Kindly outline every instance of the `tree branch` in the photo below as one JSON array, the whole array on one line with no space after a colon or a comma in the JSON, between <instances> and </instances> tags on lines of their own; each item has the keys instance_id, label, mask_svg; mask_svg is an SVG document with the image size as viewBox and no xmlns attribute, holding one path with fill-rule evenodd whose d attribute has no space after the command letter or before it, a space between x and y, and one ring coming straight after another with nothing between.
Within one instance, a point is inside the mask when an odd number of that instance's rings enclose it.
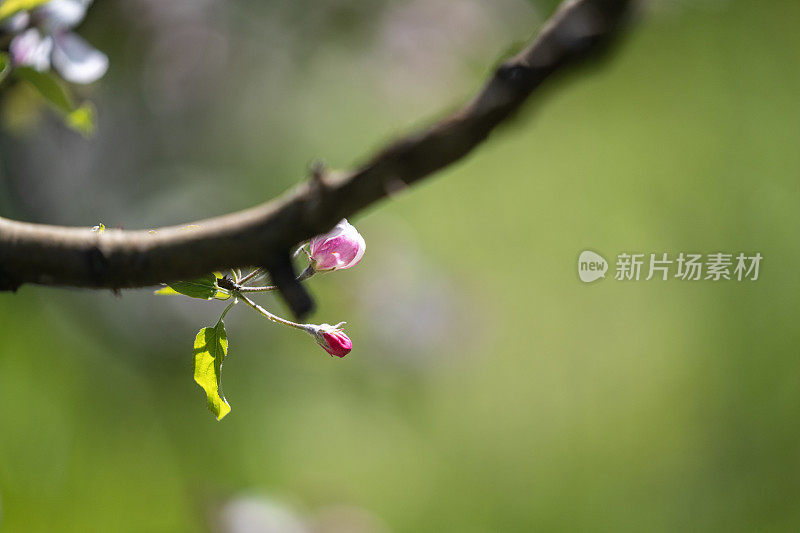
<instances>
[{"instance_id":1,"label":"tree branch","mask_svg":"<svg viewBox=\"0 0 800 533\"><path fill-rule=\"evenodd\" d=\"M313 305L305 289L296 281L289 252L298 243L326 231L340 221L382 198L408 186L462 158L486 138L496 126L514 114L534 90L554 72L581 63L584 58L607 48L625 21L631 0L573 0L564 3L531 44L497 69L476 97L460 110L424 130L397 140L355 171L328 175L316 168L312 179L278 198L254 208L181 226L145 231L107 230L101 234L86 228L61 227L18 222L0 218L0 290L15 290L23 283L116 289L140 287L195 277L217 270L256 265L266 267L295 314L304 315Z\"/></svg>"}]
</instances>

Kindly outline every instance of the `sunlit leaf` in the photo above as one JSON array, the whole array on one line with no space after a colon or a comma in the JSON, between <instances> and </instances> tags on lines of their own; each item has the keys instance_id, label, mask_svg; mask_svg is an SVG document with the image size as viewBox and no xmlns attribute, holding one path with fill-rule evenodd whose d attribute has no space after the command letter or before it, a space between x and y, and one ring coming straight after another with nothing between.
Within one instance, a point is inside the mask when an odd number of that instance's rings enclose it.
<instances>
[{"instance_id":1,"label":"sunlit leaf","mask_svg":"<svg viewBox=\"0 0 800 533\"><path fill-rule=\"evenodd\" d=\"M154 291L154 294L161 295L181 295L183 294L168 286L166 286L161 288ZM231 293L225 289L220 288L213 297L214 299L221 300L227 300L231 298Z\"/></svg>"},{"instance_id":2,"label":"sunlit leaf","mask_svg":"<svg viewBox=\"0 0 800 533\"><path fill-rule=\"evenodd\" d=\"M50 0L5 0L0 6L0 21L11 16L20 11L33 9L48 2Z\"/></svg>"},{"instance_id":3,"label":"sunlit leaf","mask_svg":"<svg viewBox=\"0 0 800 533\"><path fill-rule=\"evenodd\" d=\"M178 292L173 289L169 286L165 286L165 287L158 289L154 291L154 294L161 295L178 295L182 294Z\"/></svg>"},{"instance_id":4,"label":"sunlit leaf","mask_svg":"<svg viewBox=\"0 0 800 533\"><path fill-rule=\"evenodd\" d=\"M219 288L214 298L220 300L226 300L231 297L231 293L226 289ZM213 272L213 274L218 280L223 278L224 274L218 271Z\"/></svg>"},{"instance_id":5,"label":"sunlit leaf","mask_svg":"<svg viewBox=\"0 0 800 533\"><path fill-rule=\"evenodd\" d=\"M174 282L167 285L176 292L190 297L208 300L215 297L219 289L217 285L217 279L212 273L203 277L192 280ZM161 293L165 295L170 293Z\"/></svg>"},{"instance_id":6,"label":"sunlit leaf","mask_svg":"<svg viewBox=\"0 0 800 533\"><path fill-rule=\"evenodd\" d=\"M208 409L220 420L229 413L231 409L222 392L221 383L221 373L222 365L228 351L228 341L223 321L221 317L219 321L214 327L205 327L198 332L194 344L194 379L206 392Z\"/></svg>"},{"instance_id":7,"label":"sunlit leaf","mask_svg":"<svg viewBox=\"0 0 800 533\"><path fill-rule=\"evenodd\" d=\"M217 293L214 296L215 299L220 300L226 300L230 298L231 297L231 293L225 289L218 289Z\"/></svg>"}]
</instances>

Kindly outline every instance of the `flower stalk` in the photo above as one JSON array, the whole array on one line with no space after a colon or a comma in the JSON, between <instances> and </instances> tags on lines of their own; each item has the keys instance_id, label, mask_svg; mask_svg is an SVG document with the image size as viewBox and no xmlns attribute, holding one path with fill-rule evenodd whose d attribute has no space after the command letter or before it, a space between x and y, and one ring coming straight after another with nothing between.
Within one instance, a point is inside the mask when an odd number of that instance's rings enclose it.
<instances>
[{"instance_id":1,"label":"flower stalk","mask_svg":"<svg viewBox=\"0 0 800 533\"><path fill-rule=\"evenodd\" d=\"M316 342L332 356L342 358L352 350L352 342L342 329L344 321L335 325L298 323L281 317L269 311L248 297L247 293L267 292L278 289L274 285L256 286L246 285L265 273L259 266L243 276L241 271L233 270L230 275L213 277L214 287L218 293L225 291L233 300L226 308L222 315L221 320L233 306L240 300L273 323L304 331L313 337ZM349 268L357 264L363 257L366 245L363 238L354 227L344 219L332 230L326 234L318 236L297 248L293 255L296 259L304 251L309 262L305 269L296 277L297 281L304 281L319 271L339 270Z\"/></svg>"},{"instance_id":2,"label":"flower stalk","mask_svg":"<svg viewBox=\"0 0 800 533\"><path fill-rule=\"evenodd\" d=\"M278 316L268 311L263 307L253 301L239 291L234 291L235 297L241 300L272 322L282 325L302 330L311 335L319 345L331 355L341 358L347 355L352 350L352 342L347 335L340 328L346 323L342 322L336 325L324 324L302 324L291 321ZM224 315L233 304L230 304L223 314Z\"/></svg>"},{"instance_id":3,"label":"flower stalk","mask_svg":"<svg viewBox=\"0 0 800 533\"><path fill-rule=\"evenodd\" d=\"M237 290L235 290L234 293L236 298L240 299L245 303L264 316L272 322L308 332L310 332L309 327L312 325L306 324L300 324L280 317L268 311L263 307L256 303L246 296Z\"/></svg>"}]
</instances>

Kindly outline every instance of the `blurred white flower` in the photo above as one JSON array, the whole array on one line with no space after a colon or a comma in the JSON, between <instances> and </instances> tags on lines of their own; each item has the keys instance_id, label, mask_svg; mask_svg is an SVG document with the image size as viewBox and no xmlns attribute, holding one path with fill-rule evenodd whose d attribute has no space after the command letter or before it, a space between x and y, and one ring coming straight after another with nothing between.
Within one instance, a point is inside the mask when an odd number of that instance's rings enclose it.
<instances>
[{"instance_id":1,"label":"blurred white flower","mask_svg":"<svg viewBox=\"0 0 800 533\"><path fill-rule=\"evenodd\" d=\"M18 33L12 40L9 48L14 65L28 66L39 71L46 71L52 66L64 79L72 83L85 84L92 83L104 75L108 68L108 57L70 30L82 21L92 0L53 0L29 13L23 12L12 17L12 23L3 27L7 31Z\"/></svg>"},{"instance_id":2,"label":"blurred white flower","mask_svg":"<svg viewBox=\"0 0 800 533\"><path fill-rule=\"evenodd\" d=\"M64 79L73 83L84 84L92 83L102 77L108 69L108 60L107 56L90 45L75 33L63 33L54 37L54 45L51 60L53 66Z\"/></svg>"},{"instance_id":3,"label":"blurred white flower","mask_svg":"<svg viewBox=\"0 0 800 533\"><path fill-rule=\"evenodd\" d=\"M53 47L53 41L52 37L43 37L36 28L31 28L16 36L11 42L9 49L12 62L16 65L28 66L38 71L45 71L49 69L50 65L50 57Z\"/></svg>"},{"instance_id":4,"label":"blurred white flower","mask_svg":"<svg viewBox=\"0 0 800 533\"><path fill-rule=\"evenodd\" d=\"M257 495L245 495L229 499L219 511L218 526L221 533L388 533L389 528L381 519L367 509L358 506L337 504L324 507L312 514L300 513L285 503L268 497Z\"/></svg>"},{"instance_id":5,"label":"blurred white flower","mask_svg":"<svg viewBox=\"0 0 800 533\"><path fill-rule=\"evenodd\" d=\"M243 496L228 501L222 508L219 515L220 528L223 533L308 533L307 529L301 518L287 506L263 497L249 496Z\"/></svg>"},{"instance_id":6,"label":"blurred white flower","mask_svg":"<svg viewBox=\"0 0 800 533\"><path fill-rule=\"evenodd\" d=\"M85 18L86 12L93 0L52 0L33 11L33 16L34 24L40 28L46 33L50 34L74 28Z\"/></svg>"}]
</instances>

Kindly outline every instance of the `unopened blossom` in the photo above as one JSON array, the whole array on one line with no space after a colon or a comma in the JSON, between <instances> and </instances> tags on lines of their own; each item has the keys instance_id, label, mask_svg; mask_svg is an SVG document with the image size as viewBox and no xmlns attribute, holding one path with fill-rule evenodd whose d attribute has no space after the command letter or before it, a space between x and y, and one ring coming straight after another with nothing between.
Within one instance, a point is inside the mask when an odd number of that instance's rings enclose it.
<instances>
[{"instance_id":1,"label":"unopened blossom","mask_svg":"<svg viewBox=\"0 0 800 533\"><path fill-rule=\"evenodd\" d=\"M314 336L316 342L326 350L330 355L342 358L348 354L352 349L352 342L348 336L342 331L340 327L343 323L333 326L326 324L322 324L318 326L309 325L307 331Z\"/></svg>"},{"instance_id":2,"label":"unopened blossom","mask_svg":"<svg viewBox=\"0 0 800 533\"><path fill-rule=\"evenodd\" d=\"M328 233L314 237L309 243L310 255L314 269L318 271L346 269L355 266L363 257L366 247L365 240L359 233L347 220L343 219Z\"/></svg>"},{"instance_id":3,"label":"unopened blossom","mask_svg":"<svg viewBox=\"0 0 800 533\"><path fill-rule=\"evenodd\" d=\"M82 21L92 0L53 0L34 10L17 14L13 25L8 25L7 30L16 33L9 46L12 62L18 66L27 66L43 72L48 70L51 66L66 80L73 83L84 84L92 83L104 75L108 68L108 57L70 30Z\"/></svg>"}]
</instances>

